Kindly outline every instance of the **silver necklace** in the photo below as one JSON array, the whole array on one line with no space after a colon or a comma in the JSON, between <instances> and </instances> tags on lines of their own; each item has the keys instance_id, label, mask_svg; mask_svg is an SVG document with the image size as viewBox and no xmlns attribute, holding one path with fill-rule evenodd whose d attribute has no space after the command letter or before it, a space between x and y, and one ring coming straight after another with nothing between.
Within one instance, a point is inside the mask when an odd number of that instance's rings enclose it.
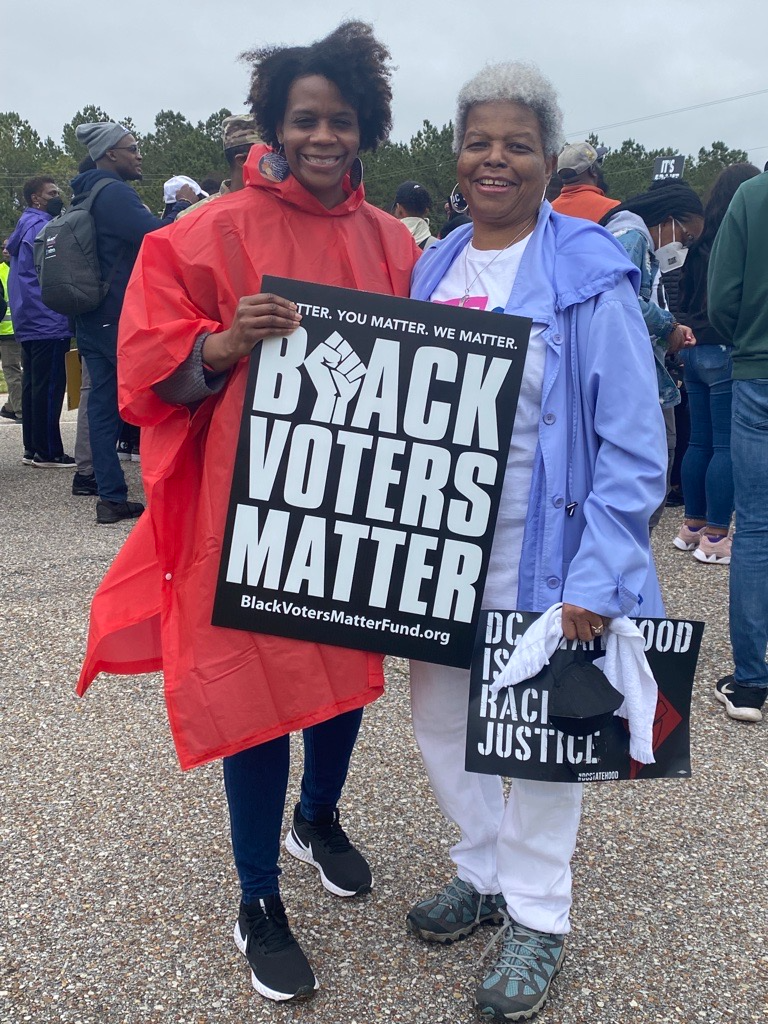
<instances>
[{"instance_id":1,"label":"silver necklace","mask_svg":"<svg viewBox=\"0 0 768 1024\"><path fill-rule=\"evenodd\" d=\"M470 295L471 288L484 272L488 270L499 256L518 241L536 219L535 214L524 226L518 234L500 250L496 254L489 262L480 269L471 281L468 281L468 255L471 244L471 240L467 245L464 251L465 289L464 293L459 302L459 306L463 307Z\"/></svg>"}]
</instances>

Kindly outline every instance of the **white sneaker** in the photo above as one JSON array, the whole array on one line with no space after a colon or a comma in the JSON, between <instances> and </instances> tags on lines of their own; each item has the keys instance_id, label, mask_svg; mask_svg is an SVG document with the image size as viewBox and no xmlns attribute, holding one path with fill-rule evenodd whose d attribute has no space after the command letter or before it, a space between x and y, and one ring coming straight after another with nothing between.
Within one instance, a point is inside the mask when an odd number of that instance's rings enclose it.
<instances>
[{"instance_id":1,"label":"white sneaker","mask_svg":"<svg viewBox=\"0 0 768 1024\"><path fill-rule=\"evenodd\" d=\"M732 542L730 537L726 535L716 541L711 540L711 538L702 532L702 535L698 546L694 552L694 557L701 562L728 565L731 560L731 554Z\"/></svg>"},{"instance_id":2,"label":"white sneaker","mask_svg":"<svg viewBox=\"0 0 768 1024\"><path fill-rule=\"evenodd\" d=\"M678 549L684 551L690 551L695 549L699 544L704 527L694 531L689 528L687 524L683 524L678 534L673 540L673 545Z\"/></svg>"}]
</instances>

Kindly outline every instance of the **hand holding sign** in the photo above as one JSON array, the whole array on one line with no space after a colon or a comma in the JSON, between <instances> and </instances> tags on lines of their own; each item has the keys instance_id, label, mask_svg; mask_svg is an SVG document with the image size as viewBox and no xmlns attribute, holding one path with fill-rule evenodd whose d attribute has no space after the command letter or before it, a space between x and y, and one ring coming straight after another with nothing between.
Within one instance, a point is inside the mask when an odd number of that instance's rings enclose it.
<instances>
[{"instance_id":1,"label":"hand holding sign","mask_svg":"<svg viewBox=\"0 0 768 1024\"><path fill-rule=\"evenodd\" d=\"M257 343L268 337L291 333L300 325L301 317L294 303L277 295L261 293L240 298L230 329L209 335L205 340L202 351L203 362L218 372L224 372L250 353Z\"/></svg>"},{"instance_id":2,"label":"hand holding sign","mask_svg":"<svg viewBox=\"0 0 768 1024\"><path fill-rule=\"evenodd\" d=\"M311 416L312 420L339 425L344 425L347 407L358 391L367 369L348 343L335 331L327 340L319 345L307 356L304 363L317 393L317 399Z\"/></svg>"},{"instance_id":3,"label":"hand holding sign","mask_svg":"<svg viewBox=\"0 0 768 1024\"><path fill-rule=\"evenodd\" d=\"M527 319L283 279L265 278L261 287L293 300L304 316L298 328L252 348L212 620L214 625L466 667L470 659L530 328Z\"/></svg>"},{"instance_id":4,"label":"hand holding sign","mask_svg":"<svg viewBox=\"0 0 768 1024\"><path fill-rule=\"evenodd\" d=\"M587 642L592 641L596 635L600 635L609 624L611 620L579 606L575 606L564 602L562 609L562 631L566 639Z\"/></svg>"},{"instance_id":5,"label":"hand holding sign","mask_svg":"<svg viewBox=\"0 0 768 1024\"><path fill-rule=\"evenodd\" d=\"M685 620L635 619L649 666L659 688L653 727L653 764L641 764L631 759L628 721L616 714L589 735L580 735L569 729L563 734L555 723L558 688L570 666L593 662L599 667L604 665L607 645L602 637L593 637L581 646L576 641L562 640L541 673L495 693L496 681L538 613L485 610L477 634L471 671L465 766L469 772L560 783L596 782L624 779L685 778L691 775L689 720L692 688L704 623Z\"/></svg>"}]
</instances>

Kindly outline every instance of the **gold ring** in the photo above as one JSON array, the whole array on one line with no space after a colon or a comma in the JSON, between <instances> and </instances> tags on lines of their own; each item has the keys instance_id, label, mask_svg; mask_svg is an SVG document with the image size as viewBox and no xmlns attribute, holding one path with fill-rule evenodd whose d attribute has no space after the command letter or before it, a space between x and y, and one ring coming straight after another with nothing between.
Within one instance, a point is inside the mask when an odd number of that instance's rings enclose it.
<instances>
[{"instance_id":1,"label":"gold ring","mask_svg":"<svg viewBox=\"0 0 768 1024\"><path fill-rule=\"evenodd\" d=\"M597 636L602 635L604 631L604 624L601 623L599 626L597 626L590 624L590 627L594 635Z\"/></svg>"}]
</instances>

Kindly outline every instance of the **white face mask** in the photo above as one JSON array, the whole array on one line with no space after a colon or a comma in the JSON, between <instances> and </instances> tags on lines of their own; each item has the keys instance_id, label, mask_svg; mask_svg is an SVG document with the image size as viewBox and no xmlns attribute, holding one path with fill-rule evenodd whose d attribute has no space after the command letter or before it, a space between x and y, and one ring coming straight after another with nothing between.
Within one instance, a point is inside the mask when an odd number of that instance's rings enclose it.
<instances>
[{"instance_id":1,"label":"white face mask","mask_svg":"<svg viewBox=\"0 0 768 1024\"><path fill-rule=\"evenodd\" d=\"M682 242L675 240L675 222L673 218L672 225L673 241L655 250L655 256L659 264L659 267L662 274L681 268L687 258L688 250L684 247Z\"/></svg>"}]
</instances>

